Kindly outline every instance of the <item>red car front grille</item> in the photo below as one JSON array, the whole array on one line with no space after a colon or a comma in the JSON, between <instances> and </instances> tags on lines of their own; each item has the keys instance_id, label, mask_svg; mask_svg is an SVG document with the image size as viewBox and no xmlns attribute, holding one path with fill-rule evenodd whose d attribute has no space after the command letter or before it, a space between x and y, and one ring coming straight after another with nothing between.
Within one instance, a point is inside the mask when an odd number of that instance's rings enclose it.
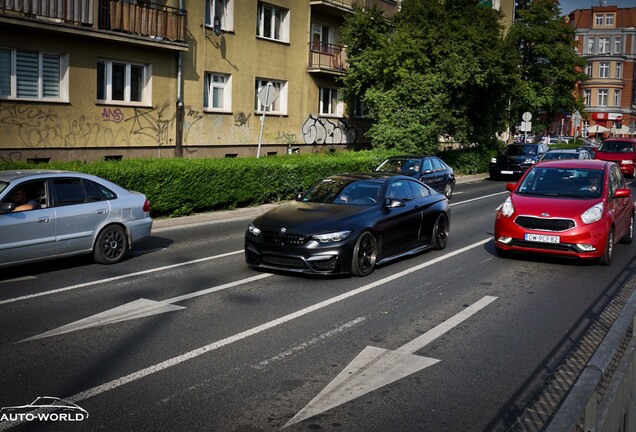
<instances>
[{"instance_id":1,"label":"red car front grille","mask_svg":"<svg viewBox=\"0 0 636 432\"><path fill-rule=\"evenodd\" d=\"M565 231L574 228L576 225L574 221L570 219L553 219L541 218L526 216L519 216L515 219L515 223L520 226L527 229L559 232L560 231Z\"/></svg>"}]
</instances>

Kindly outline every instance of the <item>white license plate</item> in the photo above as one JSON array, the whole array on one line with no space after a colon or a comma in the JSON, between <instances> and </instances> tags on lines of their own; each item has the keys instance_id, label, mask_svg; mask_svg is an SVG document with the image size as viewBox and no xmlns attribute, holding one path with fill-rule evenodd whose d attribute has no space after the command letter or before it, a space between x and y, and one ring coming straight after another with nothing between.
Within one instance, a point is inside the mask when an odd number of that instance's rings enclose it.
<instances>
[{"instance_id":1,"label":"white license plate","mask_svg":"<svg viewBox=\"0 0 636 432\"><path fill-rule=\"evenodd\" d=\"M559 243L560 241L560 237L558 236L547 235L529 234L525 234L525 237L524 237L526 241L538 242L547 243Z\"/></svg>"},{"instance_id":2,"label":"white license plate","mask_svg":"<svg viewBox=\"0 0 636 432\"><path fill-rule=\"evenodd\" d=\"M501 174L507 175L511 175L514 174L513 171L503 170L502 169Z\"/></svg>"}]
</instances>

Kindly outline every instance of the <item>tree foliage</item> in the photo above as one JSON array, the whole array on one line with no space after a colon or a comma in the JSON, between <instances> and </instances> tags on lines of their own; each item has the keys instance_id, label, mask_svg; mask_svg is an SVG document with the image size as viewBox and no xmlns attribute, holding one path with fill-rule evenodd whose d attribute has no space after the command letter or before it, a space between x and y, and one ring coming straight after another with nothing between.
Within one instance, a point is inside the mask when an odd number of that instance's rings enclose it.
<instances>
[{"instance_id":1,"label":"tree foliage","mask_svg":"<svg viewBox=\"0 0 636 432\"><path fill-rule=\"evenodd\" d=\"M588 78L582 71L586 61L574 51L575 44L574 35L575 31L560 15L558 0L521 0L517 2L516 19L508 35L507 41L511 52L516 53L519 73L513 96L511 113L512 119L519 119L525 110L535 114L544 114L545 122L549 125L557 115L563 112L569 113L577 109L582 112L584 107L581 99L574 94L575 84Z\"/></svg>"},{"instance_id":2,"label":"tree foliage","mask_svg":"<svg viewBox=\"0 0 636 432\"><path fill-rule=\"evenodd\" d=\"M357 98L363 100L367 112L374 121L369 133L372 145L408 152L437 153L440 137L448 136L462 143L494 144L496 132L503 129L507 115L509 95L516 71L511 62L514 58L506 52L499 12L487 7L479 6L477 0L403 0L400 12L388 21L376 10L359 10L347 19L343 31L343 41L347 46L350 65L347 75L343 78L346 99L351 102Z\"/></svg>"}]
</instances>

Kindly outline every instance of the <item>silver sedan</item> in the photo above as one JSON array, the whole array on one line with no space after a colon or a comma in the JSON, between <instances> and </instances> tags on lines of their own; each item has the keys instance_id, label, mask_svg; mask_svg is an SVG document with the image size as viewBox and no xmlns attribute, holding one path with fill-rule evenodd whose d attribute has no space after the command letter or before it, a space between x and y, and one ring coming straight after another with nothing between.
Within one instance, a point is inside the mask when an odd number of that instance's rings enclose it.
<instances>
[{"instance_id":1,"label":"silver sedan","mask_svg":"<svg viewBox=\"0 0 636 432\"><path fill-rule=\"evenodd\" d=\"M75 172L44 170L23 170L19 171L0 171L0 267L51 258L92 253L94 260L103 264L112 264L120 261L126 252L134 243L150 235L152 224L149 201L144 194L127 190L111 182L96 176Z\"/></svg>"}]
</instances>

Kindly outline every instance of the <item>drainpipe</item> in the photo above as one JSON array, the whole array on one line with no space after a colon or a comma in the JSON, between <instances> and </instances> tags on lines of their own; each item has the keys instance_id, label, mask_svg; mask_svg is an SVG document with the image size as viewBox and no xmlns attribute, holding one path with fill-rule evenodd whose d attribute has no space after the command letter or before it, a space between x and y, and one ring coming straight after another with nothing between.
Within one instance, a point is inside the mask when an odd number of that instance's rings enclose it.
<instances>
[{"instance_id":1,"label":"drainpipe","mask_svg":"<svg viewBox=\"0 0 636 432\"><path fill-rule=\"evenodd\" d=\"M179 50L177 64L177 95L176 118L175 154L175 157L179 158L183 157L183 133L184 113L183 94L182 71L182 62L183 52ZM184 8L184 0L179 0L179 8L182 12Z\"/></svg>"}]
</instances>

